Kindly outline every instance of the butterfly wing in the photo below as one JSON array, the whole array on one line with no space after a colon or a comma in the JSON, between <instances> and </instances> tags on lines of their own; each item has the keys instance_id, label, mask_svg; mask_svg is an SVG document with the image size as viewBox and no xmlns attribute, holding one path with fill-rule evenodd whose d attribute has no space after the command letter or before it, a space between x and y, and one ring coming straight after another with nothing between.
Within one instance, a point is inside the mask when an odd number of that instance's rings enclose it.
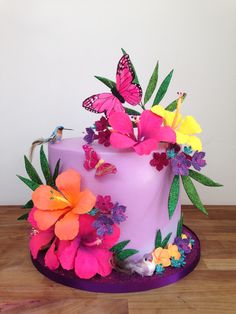
<instances>
[{"instance_id":1,"label":"butterfly wing","mask_svg":"<svg viewBox=\"0 0 236 314\"><path fill-rule=\"evenodd\" d=\"M107 116L109 116L114 112L123 112L125 111L121 103L118 98L117 98L111 93L100 93L102 94L98 94L91 96L84 100L82 106L86 109L93 112L97 113L101 113L105 112Z\"/></svg>"},{"instance_id":2,"label":"butterfly wing","mask_svg":"<svg viewBox=\"0 0 236 314\"><path fill-rule=\"evenodd\" d=\"M101 164L96 170L95 176L101 177L102 176L109 174L115 174L117 172L117 168L113 165L109 163L104 162L106 163Z\"/></svg>"},{"instance_id":3,"label":"butterfly wing","mask_svg":"<svg viewBox=\"0 0 236 314\"><path fill-rule=\"evenodd\" d=\"M99 160L99 158L97 154L93 148L87 145L83 145L83 147L85 154L84 168L87 170L89 170L94 169L97 164Z\"/></svg>"},{"instance_id":4,"label":"butterfly wing","mask_svg":"<svg viewBox=\"0 0 236 314\"><path fill-rule=\"evenodd\" d=\"M128 54L124 54L126 55L123 55L119 62L117 67L116 80L116 86L117 90L121 95L128 103L132 105L136 105L140 103L141 102L142 94L142 90L140 85L135 83L132 83L134 79L135 76L130 59Z\"/></svg>"}]
</instances>

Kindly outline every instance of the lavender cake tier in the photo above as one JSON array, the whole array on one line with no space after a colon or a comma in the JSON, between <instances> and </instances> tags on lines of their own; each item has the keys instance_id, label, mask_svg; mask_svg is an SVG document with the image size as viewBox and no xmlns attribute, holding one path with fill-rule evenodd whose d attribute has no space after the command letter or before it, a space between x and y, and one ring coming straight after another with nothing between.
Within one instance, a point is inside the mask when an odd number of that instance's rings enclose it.
<instances>
[{"instance_id":1,"label":"lavender cake tier","mask_svg":"<svg viewBox=\"0 0 236 314\"><path fill-rule=\"evenodd\" d=\"M85 154L81 146L85 144L82 138L73 138L69 139L65 139L55 144L49 144L49 161L51 169L54 169L56 163L60 158L61 162L61 167L60 172L71 168L76 170L82 175L82 188L87 187L96 195L111 195L112 199L127 207L126 213L129 218L120 225L121 231L119 242L125 240L131 240L126 248L136 249L140 252L129 258L135 260L142 258L144 254L152 252L154 248L154 243L157 230L160 228L163 239L168 233L172 233L169 243L173 243L177 230L177 225L180 218L181 208L180 199L177 205L173 217L169 220L168 211L168 197L173 176L170 167L166 167L160 172L156 171L149 163L151 156L141 156L132 151L120 151L111 147L107 147L97 144L93 144L93 147L101 159L113 164L117 167L117 174L109 174L102 177L95 177L95 170L87 171L83 166Z\"/></svg>"}]
</instances>

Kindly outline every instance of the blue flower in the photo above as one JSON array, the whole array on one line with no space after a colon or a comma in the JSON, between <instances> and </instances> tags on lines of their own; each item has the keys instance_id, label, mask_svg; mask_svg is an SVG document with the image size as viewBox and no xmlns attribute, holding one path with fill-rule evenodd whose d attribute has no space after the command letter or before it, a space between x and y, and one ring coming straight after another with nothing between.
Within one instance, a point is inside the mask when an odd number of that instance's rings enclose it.
<instances>
[{"instance_id":1,"label":"blue flower","mask_svg":"<svg viewBox=\"0 0 236 314\"><path fill-rule=\"evenodd\" d=\"M198 171L200 171L202 167L206 166L206 160L204 159L205 155L205 152L201 152L195 151L194 155L192 157L192 164L194 168Z\"/></svg>"},{"instance_id":2,"label":"blue flower","mask_svg":"<svg viewBox=\"0 0 236 314\"><path fill-rule=\"evenodd\" d=\"M89 215L94 216L96 215L99 210L100 209L94 208L89 212L88 213Z\"/></svg>"},{"instance_id":3,"label":"blue flower","mask_svg":"<svg viewBox=\"0 0 236 314\"><path fill-rule=\"evenodd\" d=\"M101 237L105 235L106 234L111 235L113 232L113 226L112 226L114 223L112 219L104 215L101 215L94 221L93 226L96 230L98 236Z\"/></svg>"},{"instance_id":4,"label":"blue flower","mask_svg":"<svg viewBox=\"0 0 236 314\"><path fill-rule=\"evenodd\" d=\"M127 206L119 205L119 203L116 203L114 207L112 208L111 213L111 217L114 222L118 224L119 224L124 221L126 220L127 216L125 215L126 207Z\"/></svg>"},{"instance_id":5,"label":"blue flower","mask_svg":"<svg viewBox=\"0 0 236 314\"><path fill-rule=\"evenodd\" d=\"M191 155L193 151L192 150L191 146L184 146L184 153L188 155Z\"/></svg>"},{"instance_id":6,"label":"blue flower","mask_svg":"<svg viewBox=\"0 0 236 314\"><path fill-rule=\"evenodd\" d=\"M158 264L157 266L156 264L155 272L158 274L163 274L163 273L165 270L163 266L161 265L163 264Z\"/></svg>"},{"instance_id":7,"label":"blue flower","mask_svg":"<svg viewBox=\"0 0 236 314\"><path fill-rule=\"evenodd\" d=\"M175 157L176 155L176 153L174 149L170 149L166 151L166 153L168 157L169 159L170 157L170 159Z\"/></svg>"}]
</instances>

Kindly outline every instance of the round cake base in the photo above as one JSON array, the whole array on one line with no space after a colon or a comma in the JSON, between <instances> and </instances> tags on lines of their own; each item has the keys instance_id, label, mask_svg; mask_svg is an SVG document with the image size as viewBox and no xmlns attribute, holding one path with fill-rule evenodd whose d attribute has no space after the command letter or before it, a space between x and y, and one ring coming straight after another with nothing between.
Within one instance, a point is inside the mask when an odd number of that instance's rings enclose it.
<instances>
[{"instance_id":1,"label":"round cake base","mask_svg":"<svg viewBox=\"0 0 236 314\"><path fill-rule=\"evenodd\" d=\"M51 270L44 265L44 252L39 252L37 259L32 259L34 266L44 275L50 279L58 283L78 289L95 292L116 293L139 292L162 287L170 284L176 282L187 275L194 270L200 259L200 242L196 234L186 226L183 226L183 233L188 233L195 242L191 253L186 254L185 264L182 268L167 267L162 275L156 274L149 277L143 277L135 273L131 275L114 271L108 277L102 277L98 275L89 280L78 278L73 271L67 271L60 268L54 271Z\"/></svg>"}]
</instances>

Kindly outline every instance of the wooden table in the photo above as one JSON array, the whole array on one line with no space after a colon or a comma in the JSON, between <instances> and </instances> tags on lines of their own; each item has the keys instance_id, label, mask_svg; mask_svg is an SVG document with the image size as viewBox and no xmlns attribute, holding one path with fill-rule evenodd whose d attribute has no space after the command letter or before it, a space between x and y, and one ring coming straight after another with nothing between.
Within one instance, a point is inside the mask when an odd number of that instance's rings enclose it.
<instances>
[{"instance_id":1,"label":"wooden table","mask_svg":"<svg viewBox=\"0 0 236 314\"><path fill-rule=\"evenodd\" d=\"M7 313L87 313L102 314L113 313L148 314L161 313L165 314L174 313L188 314L195 313L236 313L236 206L208 206L209 218L189 206L184 206L184 221L200 238L202 249L202 257L195 271L175 284L151 291L140 293L118 294L108 294L84 292L57 284L44 277L33 266L30 259L28 249L28 233L29 227L26 222L20 222L15 219L25 211L15 206L1 206L0 211L0 241L1 245L0 260L0 313Z\"/></svg>"}]
</instances>

